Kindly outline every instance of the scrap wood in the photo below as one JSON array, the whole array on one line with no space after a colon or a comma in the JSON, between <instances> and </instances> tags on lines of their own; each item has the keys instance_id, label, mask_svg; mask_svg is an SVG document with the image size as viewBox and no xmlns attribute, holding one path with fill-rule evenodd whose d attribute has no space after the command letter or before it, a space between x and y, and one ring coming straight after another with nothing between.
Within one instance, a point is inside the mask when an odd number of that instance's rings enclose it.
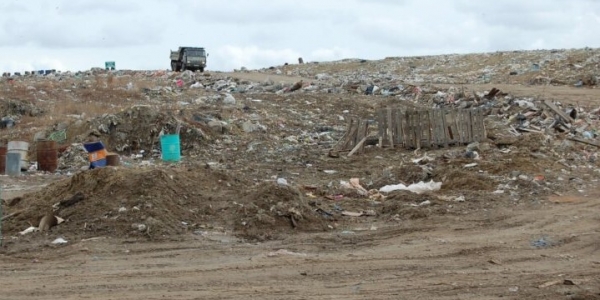
<instances>
[{"instance_id":1,"label":"scrap wood","mask_svg":"<svg viewBox=\"0 0 600 300\"><path fill-rule=\"evenodd\" d=\"M593 141L589 140L586 140L582 138L576 137L568 137L568 139L574 141L590 145L595 146L600 148L600 142Z\"/></svg>"},{"instance_id":2,"label":"scrap wood","mask_svg":"<svg viewBox=\"0 0 600 300\"><path fill-rule=\"evenodd\" d=\"M486 96L484 96L484 98L489 99L491 99L495 97L500 91L500 90L496 88L492 88Z\"/></svg>"},{"instance_id":3,"label":"scrap wood","mask_svg":"<svg viewBox=\"0 0 600 300\"><path fill-rule=\"evenodd\" d=\"M55 204L54 207L55 209L64 208L71 206L83 200L84 200L85 197L83 193L82 192L78 192L70 198L69 199L63 200Z\"/></svg>"},{"instance_id":4,"label":"scrap wood","mask_svg":"<svg viewBox=\"0 0 600 300\"><path fill-rule=\"evenodd\" d=\"M356 212L346 211L342 211L342 213L340 213L344 216L357 217L363 216L364 215L363 212Z\"/></svg>"},{"instance_id":5,"label":"scrap wood","mask_svg":"<svg viewBox=\"0 0 600 300\"><path fill-rule=\"evenodd\" d=\"M2 221L7 220L13 217L17 216L23 212L23 210L19 211L17 211L7 215L3 216L0 220Z\"/></svg>"},{"instance_id":6,"label":"scrap wood","mask_svg":"<svg viewBox=\"0 0 600 300\"><path fill-rule=\"evenodd\" d=\"M557 107L550 101L549 100L545 100L544 103L545 105L557 114L563 119L568 122L571 123L574 121L571 117Z\"/></svg>"},{"instance_id":7,"label":"scrap wood","mask_svg":"<svg viewBox=\"0 0 600 300\"><path fill-rule=\"evenodd\" d=\"M578 285L577 283L572 280L568 279L561 279L559 280L555 280L544 283L538 286L539 289L544 288L552 286L561 284L564 285Z\"/></svg>"},{"instance_id":8,"label":"scrap wood","mask_svg":"<svg viewBox=\"0 0 600 300\"><path fill-rule=\"evenodd\" d=\"M357 143L357 144L350 152L347 156L351 156L359 150L364 144L367 140L368 138L367 136Z\"/></svg>"},{"instance_id":9,"label":"scrap wood","mask_svg":"<svg viewBox=\"0 0 600 300\"><path fill-rule=\"evenodd\" d=\"M537 287L540 288L540 289L563 283L563 280L553 280L555 281L550 281L542 284Z\"/></svg>"}]
</instances>

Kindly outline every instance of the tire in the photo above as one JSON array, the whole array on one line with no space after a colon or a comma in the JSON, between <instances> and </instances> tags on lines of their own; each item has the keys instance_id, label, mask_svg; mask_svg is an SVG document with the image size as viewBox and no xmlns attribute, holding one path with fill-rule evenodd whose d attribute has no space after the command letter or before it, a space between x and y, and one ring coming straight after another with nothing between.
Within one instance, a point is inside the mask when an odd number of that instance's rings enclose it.
<instances>
[{"instance_id":1,"label":"tire","mask_svg":"<svg viewBox=\"0 0 600 300\"><path fill-rule=\"evenodd\" d=\"M171 63L171 67L172 71L177 71L177 63L172 61Z\"/></svg>"},{"instance_id":2,"label":"tire","mask_svg":"<svg viewBox=\"0 0 600 300\"><path fill-rule=\"evenodd\" d=\"M184 64L181 65L181 70L182 72L186 71L186 65Z\"/></svg>"},{"instance_id":3,"label":"tire","mask_svg":"<svg viewBox=\"0 0 600 300\"><path fill-rule=\"evenodd\" d=\"M200 72L204 72L204 68L202 67L200 68L199 69Z\"/></svg>"}]
</instances>

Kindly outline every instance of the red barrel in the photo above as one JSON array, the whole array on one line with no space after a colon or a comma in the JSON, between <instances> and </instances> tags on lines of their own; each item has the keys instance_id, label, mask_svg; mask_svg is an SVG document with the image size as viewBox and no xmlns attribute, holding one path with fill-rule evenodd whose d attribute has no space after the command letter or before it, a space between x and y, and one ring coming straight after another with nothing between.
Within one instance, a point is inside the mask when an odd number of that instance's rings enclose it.
<instances>
[{"instance_id":1,"label":"red barrel","mask_svg":"<svg viewBox=\"0 0 600 300\"><path fill-rule=\"evenodd\" d=\"M5 174L6 162L6 160L7 146L0 146L0 174Z\"/></svg>"},{"instance_id":2,"label":"red barrel","mask_svg":"<svg viewBox=\"0 0 600 300\"><path fill-rule=\"evenodd\" d=\"M46 140L41 140L37 142L36 147L37 154L38 170L50 172L54 172L58 167L58 150L56 141Z\"/></svg>"}]
</instances>

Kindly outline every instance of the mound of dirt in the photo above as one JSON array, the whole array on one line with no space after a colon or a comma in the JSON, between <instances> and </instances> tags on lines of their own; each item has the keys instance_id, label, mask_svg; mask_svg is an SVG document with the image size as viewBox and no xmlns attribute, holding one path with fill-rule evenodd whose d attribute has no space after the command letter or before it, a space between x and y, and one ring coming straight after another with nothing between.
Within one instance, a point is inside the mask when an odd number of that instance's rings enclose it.
<instances>
[{"instance_id":1,"label":"mound of dirt","mask_svg":"<svg viewBox=\"0 0 600 300\"><path fill-rule=\"evenodd\" d=\"M492 191L496 188L497 184L487 176L471 171L466 171L463 169L458 169L442 168L435 171L434 180L441 180L443 183L441 189L445 191Z\"/></svg>"},{"instance_id":2,"label":"mound of dirt","mask_svg":"<svg viewBox=\"0 0 600 300\"><path fill-rule=\"evenodd\" d=\"M32 225L37 226L41 217L50 213L65 219L64 223L52 228L53 232L75 237L109 236L114 237L145 236L156 238L183 233L211 220L216 217L216 212L225 201L221 201L227 192L226 187L227 178L222 174L202 169L136 169L102 168L79 173L67 180L55 183L38 192L24 195L19 203L10 208L9 213L20 212L17 216L4 222L4 229L7 233L15 235L20 231ZM82 194L84 199L74 203L65 203L66 199L72 198L75 194ZM55 205L62 201L61 205Z\"/></svg>"},{"instance_id":3,"label":"mound of dirt","mask_svg":"<svg viewBox=\"0 0 600 300\"><path fill-rule=\"evenodd\" d=\"M286 232L297 231L309 232L322 231L326 229L326 224L322 216L316 212L316 208L309 205L299 190L294 187L288 186L278 185L274 183L262 183L248 193L238 206L234 228L239 235L250 239L267 240L277 238L279 234Z\"/></svg>"},{"instance_id":4,"label":"mound of dirt","mask_svg":"<svg viewBox=\"0 0 600 300\"><path fill-rule=\"evenodd\" d=\"M435 201L435 198L428 194L418 194L408 191L397 190L389 193L381 209L381 214L390 217L399 217L403 219L414 219L427 218L430 213L428 207L415 207L412 205L417 205L425 201Z\"/></svg>"}]
</instances>

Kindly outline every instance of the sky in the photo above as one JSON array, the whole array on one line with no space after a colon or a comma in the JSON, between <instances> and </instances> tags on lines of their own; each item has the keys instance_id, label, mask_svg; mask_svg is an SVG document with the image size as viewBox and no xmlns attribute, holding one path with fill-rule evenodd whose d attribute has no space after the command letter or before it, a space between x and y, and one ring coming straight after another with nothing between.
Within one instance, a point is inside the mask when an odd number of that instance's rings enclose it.
<instances>
[{"instance_id":1,"label":"sky","mask_svg":"<svg viewBox=\"0 0 600 300\"><path fill-rule=\"evenodd\" d=\"M0 0L0 72L17 72L48 69L77 71L104 66L104 61L115 61L117 69L154 70L170 68L169 51L182 46L205 47L208 53L207 70L229 71L243 67L254 69L297 62L300 56L305 62L338 60L347 58L382 59L386 57L522 50L600 47L600 0L397 0L172 0Z\"/></svg>"}]
</instances>

